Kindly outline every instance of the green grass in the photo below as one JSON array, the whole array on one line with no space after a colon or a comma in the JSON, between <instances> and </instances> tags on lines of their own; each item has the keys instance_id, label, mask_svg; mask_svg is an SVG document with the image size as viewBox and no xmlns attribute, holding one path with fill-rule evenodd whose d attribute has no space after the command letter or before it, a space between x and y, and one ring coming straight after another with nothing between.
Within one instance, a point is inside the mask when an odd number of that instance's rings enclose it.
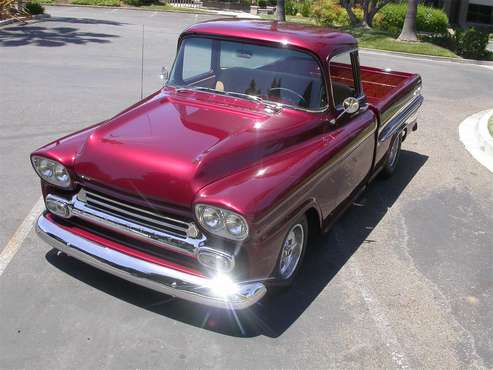
<instances>
[{"instance_id":1,"label":"green grass","mask_svg":"<svg viewBox=\"0 0 493 370\"><path fill-rule=\"evenodd\" d=\"M438 46L428 42L404 42L396 40L388 34L383 32L372 30L362 29L356 28L358 29L345 29L345 31L350 33L358 39L359 47L366 48L383 50L418 54L445 57L457 58L457 55L448 49Z\"/></svg>"},{"instance_id":2,"label":"green grass","mask_svg":"<svg viewBox=\"0 0 493 370\"><path fill-rule=\"evenodd\" d=\"M488 123L488 128L491 136L493 137L493 116L491 116Z\"/></svg>"},{"instance_id":3,"label":"green grass","mask_svg":"<svg viewBox=\"0 0 493 370\"><path fill-rule=\"evenodd\" d=\"M385 32L360 28L342 28L341 30L352 34L358 41L359 47L365 48L409 53L444 57L457 58L457 55L448 49L438 46L428 42L404 42L398 41ZM287 16L287 21L296 23L317 25L314 19L306 17L292 16ZM263 15L262 18L267 19L273 19L276 17L272 15Z\"/></svg>"},{"instance_id":4,"label":"green grass","mask_svg":"<svg viewBox=\"0 0 493 370\"><path fill-rule=\"evenodd\" d=\"M54 0L37 0L35 1L41 4L54 4Z\"/></svg>"}]
</instances>

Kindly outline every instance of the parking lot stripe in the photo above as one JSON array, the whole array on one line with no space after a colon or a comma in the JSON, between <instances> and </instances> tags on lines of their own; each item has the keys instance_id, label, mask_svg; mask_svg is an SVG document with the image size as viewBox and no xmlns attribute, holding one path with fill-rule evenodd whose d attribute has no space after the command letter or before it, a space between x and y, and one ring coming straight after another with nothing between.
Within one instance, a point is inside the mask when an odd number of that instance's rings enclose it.
<instances>
[{"instance_id":1,"label":"parking lot stripe","mask_svg":"<svg viewBox=\"0 0 493 370\"><path fill-rule=\"evenodd\" d=\"M10 239L7 244L3 249L0 254L0 276L2 275L6 268L13 258L19 249L25 239L33 227L34 223L36 220L37 216L41 213L44 208L44 204L43 197L40 197L34 206Z\"/></svg>"}]
</instances>

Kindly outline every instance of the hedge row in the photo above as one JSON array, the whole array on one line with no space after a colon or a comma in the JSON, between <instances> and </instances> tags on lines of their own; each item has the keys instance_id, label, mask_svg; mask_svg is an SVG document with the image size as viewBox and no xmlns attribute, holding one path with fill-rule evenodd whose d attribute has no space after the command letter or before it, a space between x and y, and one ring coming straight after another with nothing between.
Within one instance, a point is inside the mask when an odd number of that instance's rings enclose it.
<instances>
[{"instance_id":1,"label":"hedge row","mask_svg":"<svg viewBox=\"0 0 493 370\"><path fill-rule=\"evenodd\" d=\"M419 5L418 8L416 22L417 31L436 34L447 34L449 19L443 10L421 5ZM380 16L375 19L374 23L374 27L392 34L398 35L402 29L407 11L407 3L402 3L400 4L388 4L380 10Z\"/></svg>"}]
</instances>

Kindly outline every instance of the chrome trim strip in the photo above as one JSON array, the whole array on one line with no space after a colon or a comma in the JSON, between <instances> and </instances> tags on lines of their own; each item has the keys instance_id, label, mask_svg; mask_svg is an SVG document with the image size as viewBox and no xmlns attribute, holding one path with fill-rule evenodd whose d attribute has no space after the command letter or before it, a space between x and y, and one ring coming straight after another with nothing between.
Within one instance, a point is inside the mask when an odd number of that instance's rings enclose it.
<instances>
[{"instance_id":1,"label":"chrome trim strip","mask_svg":"<svg viewBox=\"0 0 493 370\"><path fill-rule=\"evenodd\" d=\"M345 147L331 157L308 178L286 197L269 210L268 212L257 221L257 225L267 222L274 224L280 221L273 217L280 209L288 204L290 208L294 208L299 204L293 199L301 199L303 194L309 192L309 189L318 185L326 177L327 173L344 160L355 150L376 132L377 128L377 123L375 119L370 122L368 126Z\"/></svg>"},{"instance_id":2,"label":"chrome trim strip","mask_svg":"<svg viewBox=\"0 0 493 370\"><path fill-rule=\"evenodd\" d=\"M382 142L393 136L394 134L404 128L408 119L417 113L424 100L423 95L417 95L404 106L389 119L385 122L378 136L379 142Z\"/></svg>"},{"instance_id":3,"label":"chrome trim strip","mask_svg":"<svg viewBox=\"0 0 493 370\"><path fill-rule=\"evenodd\" d=\"M239 282L234 284L235 289L228 292L220 289L221 285L214 279L197 276L138 259L101 245L76 235L72 234L48 219L42 214L36 222L36 231L40 238L56 249L61 251L72 257L104 271L144 287L185 300L215 307L233 309L244 309L258 302L265 294L267 290L264 284L257 282Z\"/></svg>"}]
</instances>

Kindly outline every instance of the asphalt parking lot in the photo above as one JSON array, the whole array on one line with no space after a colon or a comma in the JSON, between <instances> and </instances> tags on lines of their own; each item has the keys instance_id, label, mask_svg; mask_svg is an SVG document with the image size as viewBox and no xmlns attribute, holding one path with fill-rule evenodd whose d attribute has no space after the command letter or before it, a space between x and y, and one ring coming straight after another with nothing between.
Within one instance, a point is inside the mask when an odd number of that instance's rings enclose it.
<instances>
[{"instance_id":1,"label":"asphalt parking lot","mask_svg":"<svg viewBox=\"0 0 493 370\"><path fill-rule=\"evenodd\" d=\"M493 368L493 176L467 153L458 139L457 126L470 114L493 107L493 68L361 52L361 63L422 74L426 101L419 117L419 130L404 143L399 172L389 181L376 180L326 237L317 242L307 256L306 267L291 292L265 300L257 307L237 314L195 306L127 283L66 257L59 257L30 230L13 258L0 275L0 368L90 368L349 368ZM107 118L138 100L140 95L142 33L144 24L144 96L158 89L160 66L171 66L179 32L188 25L211 17L200 15L89 8L47 7L52 18L24 26L12 25L0 28L0 205L0 251L6 246L40 197L39 182L29 163L29 153L43 143Z\"/></svg>"}]
</instances>

